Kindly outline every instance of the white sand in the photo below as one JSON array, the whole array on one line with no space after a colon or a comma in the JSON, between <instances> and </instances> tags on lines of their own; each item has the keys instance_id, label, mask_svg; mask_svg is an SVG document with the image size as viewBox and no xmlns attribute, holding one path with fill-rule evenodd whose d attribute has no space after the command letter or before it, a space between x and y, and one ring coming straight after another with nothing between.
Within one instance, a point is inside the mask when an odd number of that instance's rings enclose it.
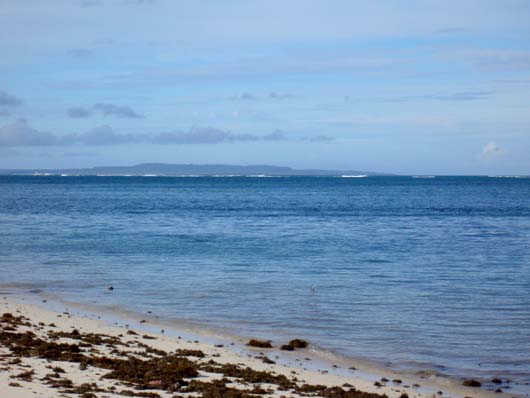
<instances>
[{"instance_id":1,"label":"white sand","mask_svg":"<svg viewBox=\"0 0 530 398\"><path fill-rule=\"evenodd\" d=\"M139 341L152 347L170 352L176 349L192 349L204 351L207 360L212 359L219 363L228 363L245 365L255 370L265 370L291 377L295 376L301 383L320 384L328 386L342 386L346 383L354 386L357 390L386 394L392 398L400 397L405 392L410 398L421 397L498 397L509 396L503 393L497 394L484 389L464 387L452 381L445 381L434 378L414 378L394 373L387 373L383 376L390 380L397 378L403 380L402 385L388 381L380 387L374 385L375 376L367 377L354 370L327 368L322 367L320 371L303 369L303 359L306 355L305 350L298 350L294 353L284 354L301 358L300 366L280 364L266 364L256 357L261 351L270 358L275 359L278 351L266 349L236 348L227 344L223 347L217 347L212 343L204 341L196 342L171 336L167 333L162 334L145 333L139 330L138 335L127 335L125 326L115 326L111 322L95 319L85 316L60 313L9 296L0 299L0 313L11 313L16 316L22 315L30 319L31 323L43 325L40 331L33 327L19 327L19 332L30 329L43 338L49 330L71 332L74 328L83 333L94 333L112 336L123 335L122 340L132 342ZM0 398L49 397L67 396L80 397L76 394L63 394L39 380L51 371L50 366L59 366L67 372L63 376L70 379L77 385L93 382L103 388L117 385L117 390L132 389L112 380L100 378L109 371L102 369L89 367L85 370L81 370L78 363L64 362L49 363L45 360L32 357L22 359L21 364L8 364L13 360L6 355L11 352L5 347L0 346L0 386ZM30 369L36 372L31 381L22 381L12 377ZM283 391L275 391L267 396L276 397L298 397L295 393ZM200 380L220 378L220 374L201 374ZM99 397L120 397L120 395L109 392L94 393ZM161 397L171 397L175 395L159 390L148 390L159 393ZM143 333L157 338L153 340L142 339ZM239 388L250 388L237 383L233 384ZM129 324L137 325L134 319ZM47 326L53 323L56 327ZM443 395L436 394L441 390ZM12 386L16 382L20 386ZM413 386L420 383L421 387ZM179 393L182 397L188 395Z\"/></svg>"}]
</instances>

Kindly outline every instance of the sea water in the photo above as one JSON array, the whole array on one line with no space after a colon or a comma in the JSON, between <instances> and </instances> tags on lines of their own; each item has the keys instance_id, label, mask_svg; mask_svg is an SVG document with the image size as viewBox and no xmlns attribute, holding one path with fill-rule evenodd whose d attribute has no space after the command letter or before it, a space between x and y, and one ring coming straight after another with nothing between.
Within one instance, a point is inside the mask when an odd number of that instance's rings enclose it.
<instances>
[{"instance_id":1,"label":"sea water","mask_svg":"<svg viewBox=\"0 0 530 398\"><path fill-rule=\"evenodd\" d=\"M327 350L355 358L364 358L403 369L432 370L458 377L509 377L521 388L530 381L530 178L454 177L415 178L411 176L351 178L329 177L106 177L0 176L0 284L40 290L74 301L97 305L110 305L141 313L151 311L164 318L188 321L245 335L282 340L299 336ZM116 288L111 294L107 289L110 284Z\"/></svg>"}]
</instances>

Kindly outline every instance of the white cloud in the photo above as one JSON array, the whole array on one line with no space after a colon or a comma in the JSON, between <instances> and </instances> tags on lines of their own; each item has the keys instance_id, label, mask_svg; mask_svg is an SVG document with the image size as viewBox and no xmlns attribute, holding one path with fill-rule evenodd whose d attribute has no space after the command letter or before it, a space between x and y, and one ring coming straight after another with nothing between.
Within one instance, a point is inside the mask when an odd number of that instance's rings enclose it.
<instances>
[{"instance_id":1,"label":"white cloud","mask_svg":"<svg viewBox=\"0 0 530 398\"><path fill-rule=\"evenodd\" d=\"M482 152L482 157L487 158L489 158L501 156L506 152L500 148L495 142L491 141L490 141L483 147Z\"/></svg>"}]
</instances>

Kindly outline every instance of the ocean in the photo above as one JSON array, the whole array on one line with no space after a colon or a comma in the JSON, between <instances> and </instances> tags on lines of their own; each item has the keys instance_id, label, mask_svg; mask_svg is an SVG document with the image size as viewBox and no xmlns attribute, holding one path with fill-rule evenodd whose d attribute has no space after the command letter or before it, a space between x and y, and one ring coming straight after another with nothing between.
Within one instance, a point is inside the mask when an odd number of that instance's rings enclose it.
<instances>
[{"instance_id":1,"label":"ocean","mask_svg":"<svg viewBox=\"0 0 530 398\"><path fill-rule=\"evenodd\" d=\"M306 177L116 177L0 176L0 286L18 286L25 291L43 291L69 300L94 305L113 306L144 314L149 310L167 320L179 320L244 335L279 340L294 337L305 338L322 349L353 358L365 359L407 371L430 370L456 377L509 378L524 391L530 392L530 344L530 178L372 176L365 178Z\"/></svg>"}]
</instances>

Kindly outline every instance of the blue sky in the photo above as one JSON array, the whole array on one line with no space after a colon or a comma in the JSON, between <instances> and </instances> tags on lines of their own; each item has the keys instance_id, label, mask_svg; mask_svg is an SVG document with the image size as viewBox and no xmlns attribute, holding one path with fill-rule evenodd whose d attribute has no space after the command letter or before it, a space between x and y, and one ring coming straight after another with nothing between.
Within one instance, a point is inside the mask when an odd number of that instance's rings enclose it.
<instances>
[{"instance_id":1,"label":"blue sky","mask_svg":"<svg viewBox=\"0 0 530 398\"><path fill-rule=\"evenodd\" d=\"M0 0L0 168L86 167L100 165L125 165L143 162L269 164L306 168L335 168L417 174L530 174L530 1L429 1L293 1L67 0Z\"/></svg>"}]
</instances>

